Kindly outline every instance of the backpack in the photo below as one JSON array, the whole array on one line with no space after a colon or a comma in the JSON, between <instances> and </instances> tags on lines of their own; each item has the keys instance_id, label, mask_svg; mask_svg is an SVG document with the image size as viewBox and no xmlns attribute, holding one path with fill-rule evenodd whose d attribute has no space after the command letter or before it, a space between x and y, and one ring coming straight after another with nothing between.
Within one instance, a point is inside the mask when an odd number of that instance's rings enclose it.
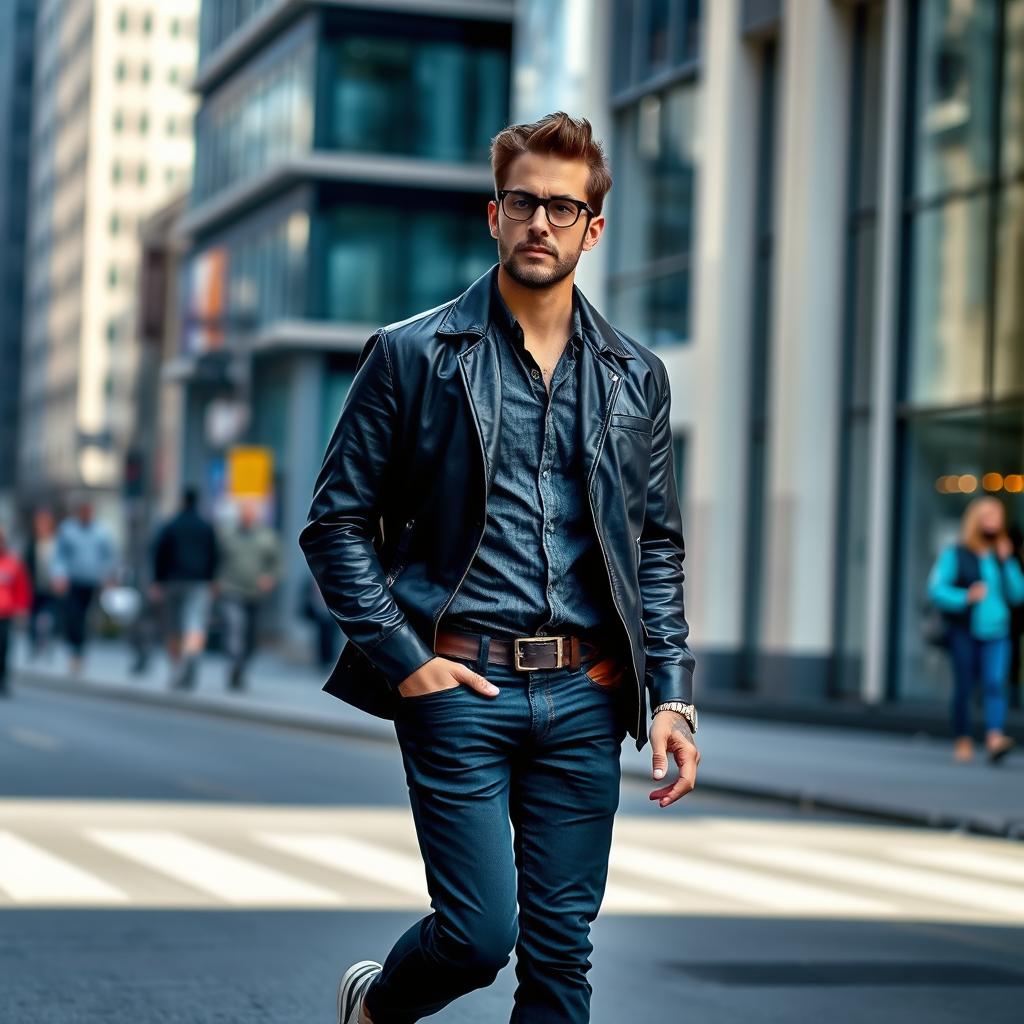
<instances>
[{"instance_id":1,"label":"backpack","mask_svg":"<svg viewBox=\"0 0 1024 1024\"><path fill-rule=\"evenodd\" d=\"M948 645L950 630L955 627L969 628L971 607L959 612L952 612L936 607L929 599L925 605L922 618L922 632L926 643L932 646L944 647ZM966 588L981 579L980 567L978 557L973 551L958 542L955 546L957 558L957 570L954 586L961 588Z\"/></svg>"}]
</instances>

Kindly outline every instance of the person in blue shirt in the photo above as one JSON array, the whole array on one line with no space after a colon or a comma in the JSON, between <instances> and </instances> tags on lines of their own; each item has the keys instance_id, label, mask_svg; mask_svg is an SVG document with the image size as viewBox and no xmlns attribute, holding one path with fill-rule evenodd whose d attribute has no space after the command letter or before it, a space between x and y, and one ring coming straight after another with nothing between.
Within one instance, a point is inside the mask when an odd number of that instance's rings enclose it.
<instances>
[{"instance_id":1,"label":"person in blue shirt","mask_svg":"<svg viewBox=\"0 0 1024 1024\"><path fill-rule=\"evenodd\" d=\"M948 616L949 627L947 640L954 676L952 715L955 740L954 757L959 762L969 761L973 755L970 715L970 704L975 685L980 678L983 690L988 759L995 764L1011 749L1015 742L1004 733L1007 705L1007 679L1011 656L1011 624L1010 607L1024 603L1024 576L1007 532L1005 510L1001 501L988 495L973 499L963 514L959 542L947 546L940 554L927 580L930 600Z\"/></svg>"}]
</instances>

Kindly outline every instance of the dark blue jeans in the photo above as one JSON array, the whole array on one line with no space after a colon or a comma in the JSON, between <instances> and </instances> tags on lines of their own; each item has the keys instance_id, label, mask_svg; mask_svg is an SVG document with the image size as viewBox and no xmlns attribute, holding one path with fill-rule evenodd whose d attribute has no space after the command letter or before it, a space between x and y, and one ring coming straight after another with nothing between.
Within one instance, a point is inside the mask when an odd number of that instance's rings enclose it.
<instances>
[{"instance_id":1,"label":"dark blue jeans","mask_svg":"<svg viewBox=\"0 0 1024 1024\"><path fill-rule=\"evenodd\" d=\"M971 735L970 706L976 684L980 680L982 687L985 723L987 731L1003 731L1007 708L1007 680L1011 657L1011 642L1008 637L988 640L978 640L966 629L955 627L950 630L948 645L954 673L954 687L952 703L953 734L958 737Z\"/></svg>"},{"instance_id":2,"label":"dark blue jeans","mask_svg":"<svg viewBox=\"0 0 1024 1024\"><path fill-rule=\"evenodd\" d=\"M365 1000L375 1024L408 1024L437 1012L460 995L491 984L515 948L517 985L511 1021L520 1024L584 1024L590 1017L590 925L598 913L606 883L613 819L619 800L620 748L627 729L619 709L619 690L600 686L581 668L519 672L510 667L487 665L482 674L502 690L496 698L485 697L465 686L402 699L395 719L433 911L399 938ZM481 671L473 660L453 659Z\"/></svg>"}]
</instances>

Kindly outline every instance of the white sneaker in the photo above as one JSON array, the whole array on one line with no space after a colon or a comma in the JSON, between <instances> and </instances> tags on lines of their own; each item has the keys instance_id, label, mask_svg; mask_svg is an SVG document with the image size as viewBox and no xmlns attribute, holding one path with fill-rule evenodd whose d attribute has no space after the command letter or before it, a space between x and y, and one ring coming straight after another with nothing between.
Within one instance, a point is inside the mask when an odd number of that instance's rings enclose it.
<instances>
[{"instance_id":1,"label":"white sneaker","mask_svg":"<svg viewBox=\"0 0 1024 1024\"><path fill-rule=\"evenodd\" d=\"M337 1001L338 1015L338 1024L358 1024L363 998L370 984L382 970L382 965L373 961L360 961L350 967L343 976L339 985Z\"/></svg>"}]
</instances>

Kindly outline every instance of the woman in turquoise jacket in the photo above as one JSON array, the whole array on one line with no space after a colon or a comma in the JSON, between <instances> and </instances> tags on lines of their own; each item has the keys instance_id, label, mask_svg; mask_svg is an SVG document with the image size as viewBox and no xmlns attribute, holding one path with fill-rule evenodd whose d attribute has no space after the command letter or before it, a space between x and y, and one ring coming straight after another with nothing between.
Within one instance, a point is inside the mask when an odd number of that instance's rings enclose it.
<instances>
[{"instance_id":1,"label":"woman in turquoise jacket","mask_svg":"<svg viewBox=\"0 0 1024 1024\"><path fill-rule=\"evenodd\" d=\"M960 541L942 550L929 576L928 590L931 601L947 614L949 626L947 642L954 675L952 715L955 740L954 757L961 762L970 760L973 754L969 704L978 679L983 689L987 752L991 762L998 762L1015 742L1004 734L1007 704L1007 679L1011 655L1010 606L1024 603L1024 576L1007 533L1004 505L995 497L983 496L972 500L962 516Z\"/></svg>"}]
</instances>

